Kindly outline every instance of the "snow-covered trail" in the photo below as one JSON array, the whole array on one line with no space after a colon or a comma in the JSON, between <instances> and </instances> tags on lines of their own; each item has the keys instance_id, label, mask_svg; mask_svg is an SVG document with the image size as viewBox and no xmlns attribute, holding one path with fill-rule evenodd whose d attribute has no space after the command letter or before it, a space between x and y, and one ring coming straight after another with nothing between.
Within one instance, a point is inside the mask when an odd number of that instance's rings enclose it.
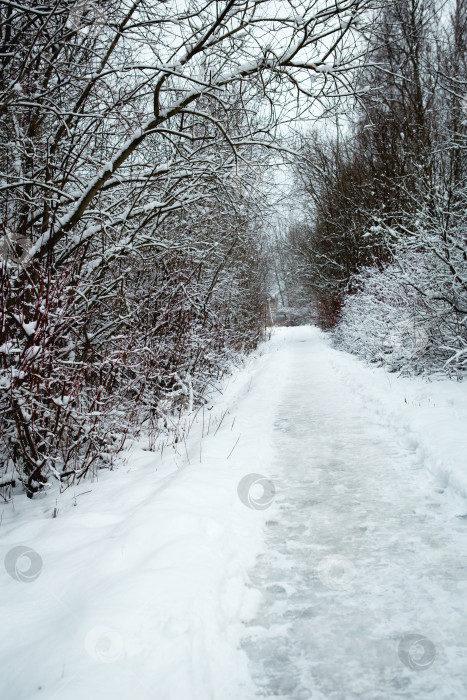
<instances>
[{"instance_id":1,"label":"snow-covered trail","mask_svg":"<svg viewBox=\"0 0 467 700\"><path fill-rule=\"evenodd\" d=\"M291 700L465 699L467 695L467 555L467 385L401 379L370 368L346 354L332 349L325 335L315 328L276 329L271 340L225 383L211 409L198 412L186 442L168 445L163 454L149 452L144 441L131 447L126 460L114 473L100 473L98 481L82 483L61 494L51 492L30 502L23 495L0 507L0 599L2 607L0 698L4 700L246 700L268 697ZM266 496L250 485L252 474L265 476ZM411 635L422 635L421 645Z\"/></svg>"},{"instance_id":2,"label":"snow-covered trail","mask_svg":"<svg viewBox=\"0 0 467 700\"><path fill-rule=\"evenodd\" d=\"M274 439L275 455L270 474L277 488L276 505L270 509L265 550L251 574L252 584L262 593L262 602L244 643L259 696L295 700L373 700L399 698L446 700L467 697L467 569L466 565L467 519L457 516L441 485L428 473L417 443L403 430L393 429L383 412L364 400L368 386L359 386L352 371L356 360L329 348L320 333L290 330L285 336L288 350L283 368L286 378L276 413Z\"/></svg>"}]
</instances>

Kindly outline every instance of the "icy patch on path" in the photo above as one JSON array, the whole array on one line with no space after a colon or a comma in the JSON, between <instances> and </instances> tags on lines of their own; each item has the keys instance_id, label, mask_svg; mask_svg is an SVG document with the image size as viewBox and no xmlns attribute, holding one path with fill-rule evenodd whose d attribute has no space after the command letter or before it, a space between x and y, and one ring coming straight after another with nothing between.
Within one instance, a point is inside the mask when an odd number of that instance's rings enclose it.
<instances>
[{"instance_id":1,"label":"icy patch on path","mask_svg":"<svg viewBox=\"0 0 467 700\"><path fill-rule=\"evenodd\" d=\"M272 471L277 473L277 500L268 522L267 549L251 572L252 586L263 595L258 615L249 622L244 643L258 688L257 697L279 700L385 700L389 698L449 700L467 698L467 628L465 621L467 602L467 576L466 559L467 519L460 518L438 482L428 472L419 451L404 440L404 427L385 414L383 401L375 412L377 392L371 385L372 370L360 369L352 358L330 349L317 331L311 331L306 343L294 342L294 360L275 421L275 460ZM375 402L367 404L361 398L371 394Z\"/></svg>"}]
</instances>

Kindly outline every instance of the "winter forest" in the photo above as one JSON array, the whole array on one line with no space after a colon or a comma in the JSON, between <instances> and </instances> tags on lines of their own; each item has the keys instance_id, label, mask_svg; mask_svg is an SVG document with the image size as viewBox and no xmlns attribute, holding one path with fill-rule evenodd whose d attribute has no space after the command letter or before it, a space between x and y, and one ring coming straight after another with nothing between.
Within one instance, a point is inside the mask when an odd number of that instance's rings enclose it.
<instances>
[{"instance_id":1,"label":"winter forest","mask_svg":"<svg viewBox=\"0 0 467 700\"><path fill-rule=\"evenodd\" d=\"M207 387L224 373L235 355L255 348L269 325L268 295L278 279L293 320L312 320L335 333L336 341L351 352L413 372L436 371L459 377L466 365L467 258L466 253L466 3L412 0L323 2L97 2L61 0L51 4L1 2L1 211L2 241L1 412L3 497L17 480L31 497L52 477L65 485L111 463L129 436L145 424L154 435L173 423L173 415L201 404ZM286 215L277 228L278 199L272 173L279 165L290 168L296 199L293 218ZM412 358L393 352L392 332L426 346Z\"/></svg>"},{"instance_id":2,"label":"winter forest","mask_svg":"<svg viewBox=\"0 0 467 700\"><path fill-rule=\"evenodd\" d=\"M10 552L33 542L34 522L61 523L101 479L107 500L123 511L150 491L146 466L122 482L140 458L210 466L208 482L222 493L221 457L232 472L241 508L252 518L269 507L279 487L267 469L287 453L277 433L311 454L325 433L335 442L319 444L331 462L339 440L339 409L350 418L341 440L351 464L356 410L351 395L357 392L371 421L375 396L385 400L385 381L401 400L396 409L382 409L388 424L438 437L429 470L466 499L463 388L467 368L467 0L0 0L0 502ZM264 640L260 672L243 671L217 636L206 634L203 660L214 652L214 672L194 660L174 661L181 678L176 683L169 652L159 677L168 681L152 696L147 672L132 665L131 633L114 622L91 628L84 646L94 660L99 646L91 631L106 628L113 660L124 658L130 669L120 690L115 678L99 698L158 700L250 700L250 673L268 675L261 665L271 649ZM411 674L410 685L316 686L312 695L297 662L294 685L285 684L281 656L259 697L297 700L374 700L378 697L463 699L467 690L461 683L431 694L426 674ZM238 572L253 568L260 540L255 520L224 520L244 559L219 539L219 552L225 547L225 561L205 563L210 583L226 574L225 620L250 616L235 610L240 594L225 572L238 561ZM40 697L76 700L87 695L48 655L43 678L26 692L18 669L3 700ZM172 501L190 503L197 493L210 502L200 480L180 498L155 494L151 513L155 541L171 520L163 518ZM336 582L321 562L317 577L340 596L355 576L355 554L343 559L344 584ZM160 645L200 629L180 613L180 620L167 622ZM323 647L321 679L339 679L347 667ZM432 419L400 418L407 405L447 410ZM397 448L387 435L367 442L367 462L378 462L371 445L386 445L384 461ZM394 485L407 479L407 493L416 494L419 482L401 466ZM406 436L421 461L431 448ZM459 565L461 532L446 567ZM406 673L414 668L409 651L398 652ZM231 510L218 496L218 524ZM261 482L264 495L255 502L248 489ZM276 580L256 563L257 581ZM443 597L430 588L426 599L435 607ZM243 384L245 400L223 388ZM82 670L92 689L101 688L93 673ZM263 380L250 369L256 361L266 368ZM308 431L315 420L324 421L312 441ZM216 530L192 525L208 540ZM139 696L128 679L143 679ZM391 469L389 461L367 492ZM259 656L242 642L243 656ZM237 675L244 690L231 690ZM251 532L251 555L243 527Z\"/></svg>"}]
</instances>

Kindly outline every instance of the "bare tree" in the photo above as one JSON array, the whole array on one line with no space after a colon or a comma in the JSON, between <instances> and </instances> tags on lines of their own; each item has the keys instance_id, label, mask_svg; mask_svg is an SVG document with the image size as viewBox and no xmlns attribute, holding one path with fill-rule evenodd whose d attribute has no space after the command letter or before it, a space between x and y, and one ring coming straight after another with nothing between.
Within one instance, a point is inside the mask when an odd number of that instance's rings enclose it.
<instances>
[{"instance_id":1,"label":"bare tree","mask_svg":"<svg viewBox=\"0 0 467 700\"><path fill-rule=\"evenodd\" d=\"M342 139L304 139L300 176L312 207L313 224L292 235L296 257L303 261L304 273L325 302L330 297L335 303L323 320L338 326L336 335L345 347L397 369L412 371L443 371L458 377L466 371L467 250L465 213L466 195L465 81L466 59L465 31L466 11L465 2L440 3L412 0L396 0L385 8L368 47L373 57L359 76L360 88L366 88L355 107L357 120ZM393 355L401 345L390 341L399 326L415 329L425 340L422 353Z\"/></svg>"},{"instance_id":2,"label":"bare tree","mask_svg":"<svg viewBox=\"0 0 467 700\"><path fill-rule=\"evenodd\" d=\"M96 467L110 463L134 424L150 417L160 426L180 402L191 408L211 378L222 372L229 352L250 347L259 339L262 283L260 223L265 203L255 173L279 148L275 127L311 102L348 89L351 70L359 61L358 36L376 3L365 0L282 2L255 0L198 1L115 0L111 2L56 0L51 6L0 0L0 111L2 264L1 395L4 483L18 478L32 496L52 474L66 486Z\"/></svg>"}]
</instances>

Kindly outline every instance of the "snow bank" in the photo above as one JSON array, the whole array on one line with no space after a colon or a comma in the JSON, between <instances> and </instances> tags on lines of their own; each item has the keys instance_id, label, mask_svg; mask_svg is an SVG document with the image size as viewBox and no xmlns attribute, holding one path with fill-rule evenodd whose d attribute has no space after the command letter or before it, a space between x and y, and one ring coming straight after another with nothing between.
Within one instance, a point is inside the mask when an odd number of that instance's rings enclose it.
<instances>
[{"instance_id":1,"label":"snow bank","mask_svg":"<svg viewBox=\"0 0 467 700\"><path fill-rule=\"evenodd\" d=\"M60 496L51 494L32 502L21 498L2 508L2 553L8 558L0 576L1 598L9 604L4 612L1 653L0 696L4 700L25 700L36 696L47 700L118 699L197 700L226 700L250 695L251 685L245 654L239 650L242 617L250 615L257 601L244 582L262 544L265 512L248 507L238 499L237 485L248 473L268 474L275 395L281 388L280 337L262 349L263 357L252 358L241 372L229 378L212 410L200 411L186 444L173 445L161 455L146 451L143 444L133 446L125 464L112 474L102 472L98 483L83 483ZM53 508L58 507L58 516L53 518Z\"/></svg>"},{"instance_id":2,"label":"snow bank","mask_svg":"<svg viewBox=\"0 0 467 700\"><path fill-rule=\"evenodd\" d=\"M340 373L356 395L369 405L377 416L394 431L395 437L416 454L422 464L437 478L440 488L446 489L453 502L454 508L462 514L466 513L467 485L467 382L458 382L447 379L429 381L421 377L401 377L382 368L367 367L363 361L344 353L334 352L333 359L335 370Z\"/></svg>"}]
</instances>

